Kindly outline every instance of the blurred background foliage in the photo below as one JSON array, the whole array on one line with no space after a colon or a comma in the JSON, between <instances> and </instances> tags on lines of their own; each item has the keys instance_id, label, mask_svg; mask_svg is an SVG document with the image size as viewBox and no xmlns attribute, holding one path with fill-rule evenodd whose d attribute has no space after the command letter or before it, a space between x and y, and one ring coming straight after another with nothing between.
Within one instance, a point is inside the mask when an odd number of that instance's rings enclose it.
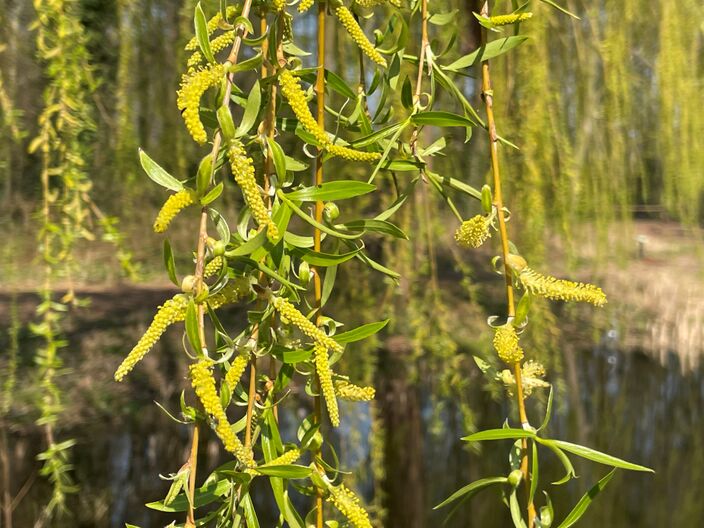
<instances>
[{"instance_id":1,"label":"blurred background foliage","mask_svg":"<svg viewBox=\"0 0 704 528\"><path fill-rule=\"evenodd\" d=\"M541 308L525 340L531 355L544 361L563 398L554 427L575 440L656 467L657 477L620 479L589 515L593 526L679 526L704 521L702 449L696 432L703 429L704 387L699 359L704 344L704 303L699 228L704 217L704 4L697 0L564 0L564 6L581 17L577 21L538 4L534 18L520 29L529 40L493 64L498 132L519 148L502 148L509 206L520 230L513 235L536 268L545 263L553 274L566 273L604 285L611 302L599 315L577 307ZM121 243L131 251L139 272L128 280L110 238L79 241L72 281L93 306L66 314L66 374L60 378L65 409L57 426L78 440L73 459L80 493L70 499L67 526L159 526L158 517L141 507L141 498L161 495L166 485L151 478L165 469L163 460L183 458L188 432L168 421L151 401L174 405L183 382L185 365L167 350L178 347L179 335L172 333L126 388L110 383L115 365L140 334L154 307L171 295L162 270L160 238L148 230L163 196L142 174L136 151L139 145L179 179L194 173L199 158L175 106L176 90L185 60L183 46L192 33L193 0L65 0L66 13L82 26L84 45L58 50L68 56L85 51L90 80L83 95L95 127L76 139L84 144L82 167L92 184L91 198L109 223L118 220ZM499 426L496 417L510 413L499 402L499 385L487 384L472 360L473 354L491 361L486 316L499 312L501 282L485 272L489 252L469 253L452 245L456 223L427 185L420 184L410 206L397 213L396 222L414 235L409 243L379 242L369 250L403 276L398 285L351 266L340 278L335 311L352 324L393 317L389 331L359 353L349 368L377 386L379 398L357 418L361 426L339 432L340 449L383 526L421 527L438 518L429 508L461 484L485 473L496 461L497 451L471 457L456 439L478 428ZM0 224L2 228L0 314L2 328L2 484L4 525L31 526L46 501L47 485L33 477L37 470L37 393L40 389L33 361L39 342L28 330L42 282L36 240L41 202L41 157L27 151L38 130L49 74L36 46L35 6L28 0L0 0ZM448 141L447 156L435 159L432 170L482 187L488 172L486 139L478 133L467 143L462 130L449 137L423 139ZM444 41L456 29L465 55L478 47L477 1L447 0L439 11L454 14L431 24L431 37ZM493 510L479 502L459 511L449 525L503 526ZM356 57L346 57L335 30L328 33L331 67L354 85ZM479 107L477 78L471 74L457 81L475 107ZM574 503L584 490L572 483L553 500ZM173 227L171 243L191 248L192 233ZM295 31L315 45L313 16ZM382 181L392 202L394 186L405 187L402 175ZM338 165L345 177L366 178L361 169ZM212 468L219 459L214 440L204 455ZM438 102L447 109L462 112L451 100ZM234 216L240 204L227 202L225 209ZM537 417L542 403L536 400L530 411ZM202 2L213 13L217 2Z\"/></svg>"}]
</instances>

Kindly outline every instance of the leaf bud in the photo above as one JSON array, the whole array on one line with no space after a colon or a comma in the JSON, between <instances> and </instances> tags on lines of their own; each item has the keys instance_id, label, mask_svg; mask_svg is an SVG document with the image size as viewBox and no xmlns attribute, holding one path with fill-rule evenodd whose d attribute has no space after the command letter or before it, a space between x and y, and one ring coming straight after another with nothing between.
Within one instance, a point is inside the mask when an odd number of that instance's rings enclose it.
<instances>
[{"instance_id":1,"label":"leaf bud","mask_svg":"<svg viewBox=\"0 0 704 528\"><path fill-rule=\"evenodd\" d=\"M333 221L339 216L340 212L338 206L333 202L327 202L324 207L323 212L324 219L329 222Z\"/></svg>"},{"instance_id":2,"label":"leaf bud","mask_svg":"<svg viewBox=\"0 0 704 528\"><path fill-rule=\"evenodd\" d=\"M517 487L520 483L522 479L523 475L520 469L516 469L516 470L511 471L507 478L508 478L508 482L513 488Z\"/></svg>"},{"instance_id":3,"label":"leaf bud","mask_svg":"<svg viewBox=\"0 0 704 528\"><path fill-rule=\"evenodd\" d=\"M195 275L186 275L182 280L181 284L181 288L182 292L187 293L191 293L195 286Z\"/></svg>"}]
</instances>

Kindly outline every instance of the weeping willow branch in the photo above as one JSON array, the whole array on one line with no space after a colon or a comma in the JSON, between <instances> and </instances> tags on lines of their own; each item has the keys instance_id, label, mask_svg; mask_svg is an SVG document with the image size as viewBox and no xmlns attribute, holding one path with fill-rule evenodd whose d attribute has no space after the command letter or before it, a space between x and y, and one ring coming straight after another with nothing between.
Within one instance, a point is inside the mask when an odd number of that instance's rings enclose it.
<instances>
[{"instance_id":1,"label":"weeping willow branch","mask_svg":"<svg viewBox=\"0 0 704 528\"><path fill-rule=\"evenodd\" d=\"M491 164L493 179L493 187L494 206L497 212L502 253L502 261L504 265L505 288L507 307L507 316L509 323L515 316L515 307L513 283L513 274L508 262L510 253L508 232L505 219L498 148L498 139L493 108L493 92L491 84L489 61L482 61L482 97L484 101L487 118L487 127L489 139ZM525 427L529 426L524 399L521 367L520 360L515 362L513 369L516 382L516 396L521 424ZM522 439L521 470L527 493L530 489L530 477L528 465L528 443L526 438ZM529 499L528 508L529 528L533 526L535 515L535 509L533 503ZM481 15L485 17L489 16L488 0L482 6ZM487 42L487 29L482 26L482 45L485 46Z\"/></svg>"},{"instance_id":2,"label":"weeping willow branch","mask_svg":"<svg viewBox=\"0 0 704 528\"><path fill-rule=\"evenodd\" d=\"M317 75L314 89L316 94L317 110L316 114L318 126L321 130L325 130L325 64L326 36L326 15L327 3L322 0L318 2L317 25L318 36L317 43ZM319 269L314 269L314 297L317 310L316 319L316 325L320 326L323 317L322 312L322 282ZM323 491L320 487L316 487L316 528L324 528ZM317 423L321 425L322 415L322 407L321 396L322 384L319 374L316 376L318 391L314 399L315 419ZM315 163L315 185L322 185L324 179L323 164L323 151L319 150ZM322 222L324 205L321 199L315 202L315 218L318 223ZM316 227L314 231L314 247L315 251L321 252L321 231ZM314 454L319 471L325 471L316 460L321 455L319 450Z\"/></svg>"}]
</instances>

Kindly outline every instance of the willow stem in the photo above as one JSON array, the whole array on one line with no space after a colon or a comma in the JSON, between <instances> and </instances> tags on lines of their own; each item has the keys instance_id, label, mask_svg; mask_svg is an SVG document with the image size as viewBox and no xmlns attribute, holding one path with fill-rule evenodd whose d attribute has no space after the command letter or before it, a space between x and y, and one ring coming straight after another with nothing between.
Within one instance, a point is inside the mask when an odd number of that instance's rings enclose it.
<instances>
[{"instance_id":1,"label":"willow stem","mask_svg":"<svg viewBox=\"0 0 704 528\"><path fill-rule=\"evenodd\" d=\"M326 3L322 0L318 2L317 25L318 34L317 43L317 74L315 86L317 109L317 122L319 127L324 130L325 126L324 120L325 114L325 55L326 41L325 37L326 15ZM315 305L317 309L316 324L320 325L322 321L322 282L319 269L314 269L314 285ZM322 489L318 488L316 492L316 528L324 528L323 495ZM323 151L319 150L316 158L315 169L315 185L321 185L323 181ZM319 393L314 397L315 417L315 422L321 426L322 416L322 406L321 397ZM315 218L318 223L322 223L323 209L323 201L317 200L315 206ZM320 252L321 248L321 231L315 227L314 234L314 250ZM317 385L320 390L320 380L317 376ZM317 459L320 455L319 451L313 455ZM318 470L325 470L318 465Z\"/></svg>"},{"instance_id":2,"label":"willow stem","mask_svg":"<svg viewBox=\"0 0 704 528\"><path fill-rule=\"evenodd\" d=\"M197 468L198 451L199 441L199 425L195 422L193 430L190 454L187 463L189 470L188 492L191 499L188 510L186 524L186 528L195 527L195 515L193 505L195 495L195 491Z\"/></svg>"},{"instance_id":3,"label":"willow stem","mask_svg":"<svg viewBox=\"0 0 704 528\"><path fill-rule=\"evenodd\" d=\"M202 207L201 213L197 246L195 272L195 290L198 294L203 288L203 278L205 263L205 250L208 236L207 231L208 207ZM192 500L189 502L186 526L195 526L194 509L194 496L196 477L199 427L197 423L194 424L192 447L189 462L190 471L189 478L189 492ZM237 64L242 38L246 35L247 31L243 24L238 29L238 34L234 41L227 60L230 64ZM198 332L203 350L207 355L204 318L205 314L205 305L201 303L197 305L198 327ZM212 164L211 183L214 175L218 155L222 141L222 134L218 130L213 139L213 144L211 152ZM230 99L234 74L228 73L226 85L222 100L222 105L228 105ZM245 0L242 11L241 16L248 18L251 6L253 0Z\"/></svg>"},{"instance_id":4,"label":"willow stem","mask_svg":"<svg viewBox=\"0 0 704 528\"><path fill-rule=\"evenodd\" d=\"M507 314L508 320L515 318L515 306L512 271L508 263L509 249L509 240L505 217L501 185L500 166L498 150L498 138L493 109L493 93L491 83L489 61L485 59L482 63L482 97L484 101L487 117L487 127L489 138L491 163L494 186L494 207L496 207L498 219L506 286ZM528 528L533 528L535 515L535 509L530 497L530 476L528 464L528 442L525 437L522 441L521 463L520 467L527 494ZM522 382L520 362L516 362L513 368L516 382L516 396L521 424L524 428L529 425L525 406ZM488 0L482 5L481 16L489 17ZM487 42L487 29L482 27L481 33L483 47Z\"/></svg>"}]
</instances>

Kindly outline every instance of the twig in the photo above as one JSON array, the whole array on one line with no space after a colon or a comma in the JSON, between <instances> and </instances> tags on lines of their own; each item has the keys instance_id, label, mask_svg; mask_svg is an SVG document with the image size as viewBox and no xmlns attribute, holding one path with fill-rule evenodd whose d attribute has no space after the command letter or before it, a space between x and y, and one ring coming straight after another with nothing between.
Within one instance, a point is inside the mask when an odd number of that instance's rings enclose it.
<instances>
[{"instance_id":1,"label":"twig","mask_svg":"<svg viewBox=\"0 0 704 528\"><path fill-rule=\"evenodd\" d=\"M515 307L512 271L508 263L509 249L509 241L504 212L504 206L501 187L500 165L498 151L498 139L493 109L493 93L491 85L489 62L485 59L482 63L482 95L485 105L487 117L487 128L489 137L491 162L494 185L494 206L497 210L504 268L504 275L506 284L507 316L509 321L515 317ZM528 495L528 528L532 528L535 516L535 508L529 496L530 484L530 475L528 465L528 443L525 437L522 441L521 464L520 468ZM520 362L516 362L513 368L516 382L516 396L521 424L525 427L529 425L524 400ZM481 16L489 17L488 0L482 5ZM482 46L486 45L487 39L487 29L482 27Z\"/></svg>"}]
</instances>

